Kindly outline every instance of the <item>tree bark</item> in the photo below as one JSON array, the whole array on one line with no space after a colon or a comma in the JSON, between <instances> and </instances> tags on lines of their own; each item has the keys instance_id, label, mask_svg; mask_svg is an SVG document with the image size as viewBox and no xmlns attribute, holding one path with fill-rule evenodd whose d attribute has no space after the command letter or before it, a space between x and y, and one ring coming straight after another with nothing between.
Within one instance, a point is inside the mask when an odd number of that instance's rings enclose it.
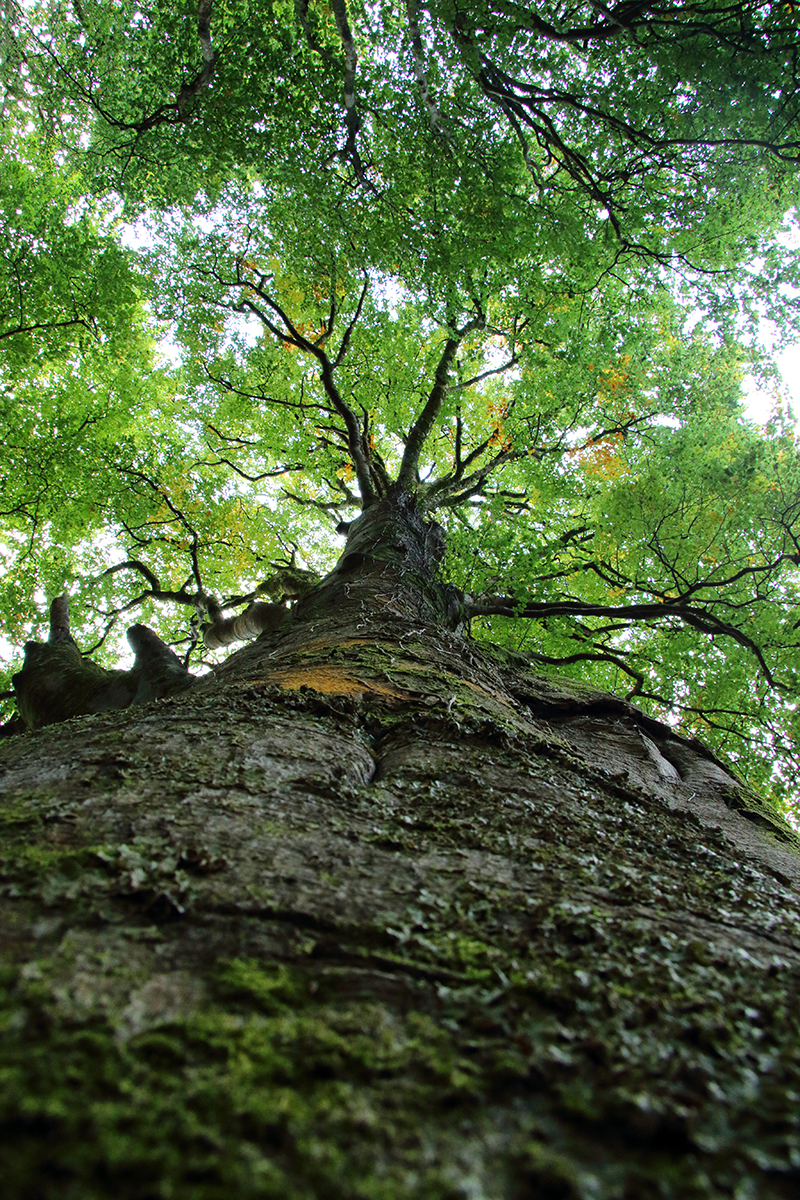
<instances>
[{"instance_id":1,"label":"tree bark","mask_svg":"<svg viewBox=\"0 0 800 1200\"><path fill-rule=\"evenodd\" d=\"M291 621L230 657L217 671L168 699L52 725L0 746L2 773L2 1128L0 1168L7 1198L94 1198L488 1198L791 1197L800 1188L800 1076L797 980L800 963L800 863L795 835L772 816L706 751L607 693L530 671L522 657L481 649L458 633L457 597L436 577L441 534L420 519L410 499L397 495L370 508L354 525L338 568L298 605Z\"/></svg>"}]
</instances>

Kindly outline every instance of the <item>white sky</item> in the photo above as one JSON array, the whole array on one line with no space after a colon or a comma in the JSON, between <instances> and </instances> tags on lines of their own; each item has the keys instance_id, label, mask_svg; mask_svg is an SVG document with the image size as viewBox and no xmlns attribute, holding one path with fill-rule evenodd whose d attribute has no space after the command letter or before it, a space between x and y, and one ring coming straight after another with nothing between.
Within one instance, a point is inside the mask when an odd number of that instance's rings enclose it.
<instances>
[{"instance_id":1,"label":"white sky","mask_svg":"<svg viewBox=\"0 0 800 1200\"><path fill-rule=\"evenodd\" d=\"M799 425L800 423L800 344L788 348L775 356L783 381L787 395ZM745 379L744 386L746 411L749 417L763 425L772 415L775 405L775 396L768 392L759 390L754 386L749 387Z\"/></svg>"},{"instance_id":2,"label":"white sky","mask_svg":"<svg viewBox=\"0 0 800 1200\"><path fill-rule=\"evenodd\" d=\"M800 345L796 345L776 356L784 381L789 392L792 405L796 415L800 420Z\"/></svg>"}]
</instances>

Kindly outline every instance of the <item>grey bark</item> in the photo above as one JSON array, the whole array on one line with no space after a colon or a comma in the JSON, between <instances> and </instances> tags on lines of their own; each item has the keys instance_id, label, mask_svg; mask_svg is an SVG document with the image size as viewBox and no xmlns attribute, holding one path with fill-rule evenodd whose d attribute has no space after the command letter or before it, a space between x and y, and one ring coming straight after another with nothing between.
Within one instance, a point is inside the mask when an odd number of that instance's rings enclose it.
<instances>
[{"instance_id":1,"label":"grey bark","mask_svg":"<svg viewBox=\"0 0 800 1200\"><path fill-rule=\"evenodd\" d=\"M799 1061L800 871L794 835L755 801L709 753L607 693L531 672L522 658L486 652L447 627L448 595L434 574L441 541L415 514L383 504L360 519L338 569L297 606L293 621L234 654L221 668L170 699L48 727L0 746L3 822L2 932L4 957L1 1167L6 1197L298 1197L521 1198L791 1197L800 1189Z\"/></svg>"}]
</instances>

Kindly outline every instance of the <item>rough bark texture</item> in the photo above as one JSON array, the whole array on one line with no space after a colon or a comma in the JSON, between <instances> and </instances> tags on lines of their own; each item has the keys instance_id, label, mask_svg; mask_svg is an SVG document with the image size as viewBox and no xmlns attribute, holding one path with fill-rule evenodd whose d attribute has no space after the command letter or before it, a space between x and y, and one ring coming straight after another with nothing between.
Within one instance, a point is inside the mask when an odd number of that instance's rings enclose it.
<instances>
[{"instance_id":1,"label":"rough bark texture","mask_svg":"<svg viewBox=\"0 0 800 1200\"><path fill-rule=\"evenodd\" d=\"M3 744L2 981L2 1176L7 1200L322 1198L520 1200L527 1198L795 1197L800 1189L800 1079L797 984L800 967L800 863L793 834L757 806L711 756L610 695L530 672L522 660L485 653L453 631L454 598L435 580L436 531L380 505L357 524L338 569L301 603L292 622L233 655L221 669L172 699L72 720Z\"/></svg>"}]
</instances>

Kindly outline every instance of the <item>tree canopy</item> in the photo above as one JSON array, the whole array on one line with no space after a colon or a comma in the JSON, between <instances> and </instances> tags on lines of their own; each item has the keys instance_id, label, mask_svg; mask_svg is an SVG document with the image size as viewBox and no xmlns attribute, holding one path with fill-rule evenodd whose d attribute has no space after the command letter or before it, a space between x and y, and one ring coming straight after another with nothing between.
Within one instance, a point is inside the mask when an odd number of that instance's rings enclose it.
<instances>
[{"instance_id":1,"label":"tree canopy","mask_svg":"<svg viewBox=\"0 0 800 1200\"><path fill-rule=\"evenodd\" d=\"M199 631L267 594L278 604L296 594L298 566L324 573L342 550L342 532L357 513L400 485L447 531L446 575L456 586L471 634L525 653L535 663L606 685L714 747L754 784L786 803L794 774L800 605L800 461L793 422L779 398L766 428L746 420L741 385L748 372L775 387L757 337L763 321L796 338L800 268L786 231L800 188L796 65L800 12L793 4L731 3L417 3L369 5L200 0L183 6L53 2L3 6L0 208L0 383L2 387L2 628L14 645L40 628L46 600L69 591L75 636L100 661L116 661L124 614L149 622L193 665L216 658Z\"/></svg>"}]
</instances>

